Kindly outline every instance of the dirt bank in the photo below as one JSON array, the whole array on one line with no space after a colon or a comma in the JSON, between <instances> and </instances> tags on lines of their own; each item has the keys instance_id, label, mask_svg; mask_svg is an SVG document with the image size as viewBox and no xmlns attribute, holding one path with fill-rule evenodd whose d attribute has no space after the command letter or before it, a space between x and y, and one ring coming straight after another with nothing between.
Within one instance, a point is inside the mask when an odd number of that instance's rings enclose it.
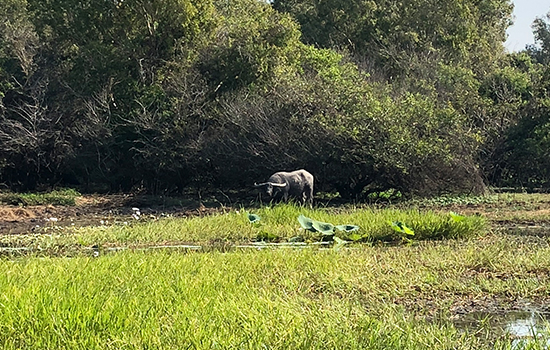
<instances>
[{"instance_id":1,"label":"dirt bank","mask_svg":"<svg viewBox=\"0 0 550 350\"><path fill-rule=\"evenodd\" d=\"M139 214L142 219L153 218L164 216L181 217L203 215L218 211L221 206L206 206L199 201L183 200L178 201L172 200L163 202L162 197L143 197L128 195L96 195L92 196L84 196L77 198L75 206L61 206L47 205L25 206L0 205L0 234L18 234L30 232L39 232L41 228L53 225L64 226L74 225L79 226L92 226L135 220L133 214L137 214L134 208L139 208Z\"/></svg>"}]
</instances>

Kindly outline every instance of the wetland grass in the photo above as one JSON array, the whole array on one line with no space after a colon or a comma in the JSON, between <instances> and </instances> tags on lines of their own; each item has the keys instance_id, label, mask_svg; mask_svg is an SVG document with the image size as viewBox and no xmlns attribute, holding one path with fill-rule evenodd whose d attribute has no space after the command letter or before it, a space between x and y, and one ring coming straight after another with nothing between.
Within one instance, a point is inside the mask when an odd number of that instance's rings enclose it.
<instances>
[{"instance_id":1,"label":"wetland grass","mask_svg":"<svg viewBox=\"0 0 550 350\"><path fill-rule=\"evenodd\" d=\"M8 349L64 348L68 349L217 348L259 349L378 349L471 348L475 338L460 333L448 323L437 324L418 320L392 301L410 294L413 280L401 278L412 269L391 257L391 249L381 254L373 248L365 248L360 252L336 253L332 251L276 251L194 254L169 254L165 252L124 253L96 258L29 258L0 262L3 273L0 278L0 348ZM379 264L375 259L391 259Z\"/></svg>"},{"instance_id":2,"label":"wetland grass","mask_svg":"<svg viewBox=\"0 0 550 350\"><path fill-rule=\"evenodd\" d=\"M524 299L536 306L544 304L550 294L550 246L547 237L523 237L488 231L487 222L476 215L457 221L446 212L412 210L312 209L284 205L253 210L262 219L256 224L250 224L246 209L199 218L165 219L121 225L80 228L52 228L47 235L13 235L0 238L2 245L37 247L54 253L0 259L0 348L5 349L260 349L517 349L505 333L496 334L488 329L460 330L453 321L458 315L472 311L510 310ZM356 244L341 250L314 247L304 250L208 250L200 253L154 250L132 250L93 257L79 254L63 258L64 248L83 246L143 246L181 242L204 244L211 242L250 242L257 239L259 232L272 232L281 242L302 234L307 242L319 240L319 234L301 230L296 218L300 214L325 222L359 225L366 244ZM398 220L415 230L415 238L402 241L388 223ZM542 337L521 343L525 349L546 348ZM387 237L403 244L385 244Z\"/></svg>"},{"instance_id":3,"label":"wetland grass","mask_svg":"<svg viewBox=\"0 0 550 350\"><path fill-rule=\"evenodd\" d=\"M76 198L82 195L77 191L73 189L61 189L43 193L24 193L0 192L0 203L4 204L25 206L44 205L50 205L73 206L76 204Z\"/></svg>"},{"instance_id":4,"label":"wetland grass","mask_svg":"<svg viewBox=\"0 0 550 350\"><path fill-rule=\"evenodd\" d=\"M261 218L258 224L251 225L247 215L251 210L240 209L202 217L176 218L165 218L147 221L133 220L109 226L77 227L46 227L47 234L8 235L0 236L0 244L7 247L17 247L21 246L62 251L68 247L115 246L127 245L134 246L186 243L205 245L217 245L240 244L259 240L268 237L271 241L285 242L297 237L307 242L314 242L323 239L322 235L302 229L297 219L301 214L319 221L330 222L336 225L346 224L357 225L361 228L351 236L345 233L336 234L342 239L363 242L390 241L396 242L403 238L392 229L391 222L398 221L405 223L414 230L415 236L406 238L417 240L469 237L483 234L487 228L486 221L480 216L465 217L463 221L458 222L448 213L438 213L430 211L387 209L383 210L346 208L311 209L290 204L264 207L252 211Z\"/></svg>"},{"instance_id":5,"label":"wetland grass","mask_svg":"<svg viewBox=\"0 0 550 350\"><path fill-rule=\"evenodd\" d=\"M536 247L518 246L500 236L459 241L421 242L415 245L387 246L361 246L354 249L337 251L330 249L215 252L183 254L163 251L122 252L98 257L29 257L0 261L0 349L64 348L69 349L171 349L175 348L316 349L506 349L510 343L505 335L488 334L485 338L457 329L451 321L452 309L484 300L494 304L505 305L525 296L544 299L550 291L550 249L546 243Z\"/></svg>"}]
</instances>

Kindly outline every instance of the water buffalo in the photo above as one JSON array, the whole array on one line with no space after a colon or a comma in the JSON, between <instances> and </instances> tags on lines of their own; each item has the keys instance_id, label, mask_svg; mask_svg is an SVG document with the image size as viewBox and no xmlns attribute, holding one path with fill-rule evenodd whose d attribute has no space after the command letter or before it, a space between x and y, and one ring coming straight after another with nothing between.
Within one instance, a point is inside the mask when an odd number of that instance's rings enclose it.
<instances>
[{"instance_id":1,"label":"water buffalo","mask_svg":"<svg viewBox=\"0 0 550 350\"><path fill-rule=\"evenodd\" d=\"M266 183L254 184L255 187L262 187L267 195L274 198L282 197L283 201L287 201L289 197L293 197L304 203L308 200L311 205L313 202L313 187L314 179L313 175L302 169L291 172L278 172L273 174Z\"/></svg>"}]
</instances>

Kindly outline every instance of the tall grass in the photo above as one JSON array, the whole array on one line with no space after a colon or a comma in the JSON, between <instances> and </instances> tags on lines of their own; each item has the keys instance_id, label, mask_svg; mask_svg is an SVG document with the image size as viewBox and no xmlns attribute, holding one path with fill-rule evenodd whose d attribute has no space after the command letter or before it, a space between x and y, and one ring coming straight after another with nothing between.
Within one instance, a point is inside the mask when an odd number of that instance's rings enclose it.
<instances>
[{"instance_id":1,"label":"tall grass","mask_svg":"<svg viewBox=\"0 0 550 350\"><path fill-rule=\"evenodd\" d=\"M8 246L26 246L46 249L59 247L105 245L145 245L181 242L207 245L218 244L235 244L251 242L268 236L277 241L286 241L298 236L307 241L317 241L323 238L320 233L303 230L296 218L301 214L316 220L336 224L351 224L360 226L359 231L353 232L355 240L370 242L379 240L394 241L404 239L401 235L392 229L391 222L401 221L414 230L415 234L406 238L418 240L467 237L482 234L486 229L486 221L478 216L466 217L460 222L455 221L448 213L438 213L431 211L408 210L340 209L311 209L289 204L261 208L253 211L262 218L258 224L251 224L245 209L235 210L225 213L202 217L180 218L176 219L172 218L144 222L132 220L126 225L103 226L76 228L52 228L49 235L17 235L0 237L0 244ZM342 239L351 239L349 234L340 231L337 235Z\"/></svg>"},{"instance_id":2,"label":"tall grass","mask_svg":"<svg viewBox=\"0 0 550 350\"><path fill-rule=\"evenodd\" d=\"M268 349L472 349L482 346L474 336L460 333L448 322L432 323L416 319L393 301L401 298L414 297L412 286L426 278L425 267L411 278L404 275L414 270L414 264L398 260L392 255L401 253L392 249L384 251L366 247L359 252L340 254L329 251L284 251L194 254L142 253L124 253L96 258L31 258L13 261L0 261L0 335L0 348L5 349L175 349L209 349L213 348Z\"/></svg>"},{"instance_id":3,"label":"tall grass","mask_svg":"<svg viewBox=\"0 0 550 350\"><path fill-rule=\"evenodd\" d=\"M491 308L510 308L514 302L525 300L535 303L546 300L550 291L550 246L547 238L484 233L487 229L486 221L477 215L457 220L444 211L341 208L312 209L291 205L278 205L252 210L262 218L258 224L249 223L247 208L200 218L167 219L145 222L136 220L127 225L69 228L50 227L46 234L1 236L0 245L31 247L54 253L72 246L149 245L177 242L208 244L250 242L267 232L282 242L301 235L307 242L321 239L321 234L302 230L296 218L301 214L324 223L360 225L361 240L369 242L380 240L418 240L415 244L359 244L347 249L262 250L213 250L201 254L148 250L102 254L96 258L77 255L73 258L32 256L0 260L0 349L9 349L378 349L516 349L506 335L496 334L490 329L476 330L476 334L457 329L451 320L457 308L485 303ZM390 227L393 221L401 221L414 230L415 236L405 238ZM546 336L526 343L525 349L547 348ZM474 239L442 239L463 237Z\"/></svg>"},{"instance_id":4,"label":"tall grass","mask_svg":"<svg viewBox=\"0 0 550 350\"><path fill-rule=\"evenodd\" d=\"M547 295L550 278L550 249L547 244L538 246L519 246L505 239L493 238L467 241L425 242L412 246L364 246L350 250L292 250L219 252L182 254L165 252L125 252L92 258L30 258L0 261L0 348L5 349L175 349L231 349L479 349L506 348L510 344L505 337L484 339L456 329L449 319L451 306L464 304L464 300L508 300L527 296L543 298Z\"/></svg>"}]
</instances>

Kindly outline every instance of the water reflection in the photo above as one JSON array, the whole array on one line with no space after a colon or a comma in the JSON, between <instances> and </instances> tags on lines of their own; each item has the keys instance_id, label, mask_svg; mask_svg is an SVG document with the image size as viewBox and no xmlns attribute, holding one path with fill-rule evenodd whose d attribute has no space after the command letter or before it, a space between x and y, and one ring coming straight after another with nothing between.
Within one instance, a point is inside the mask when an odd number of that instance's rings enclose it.
<instances>
[{"instance_id":1,"label":"water reflection","mask_svg":"<svg viewBox=\"0 0 550 350\"><path fill-rule=\"evenodd\" d=\"M512 319L508 321L505 328L506 332L515 338L520 338L536 336L545 329L546 318L541 314L533 312L527 313L519 312L512 315Z\"/></svg>"},{"instance_id":2,"label":"water reflection","mask_svg":"<svg viewBox=\"0 0 550 350\"><path fill-rule=\"evenodd\" d=\"M483 334L489 338L501 338L510 339L511 343L511 349L518 349L530 348L529 344L535 342L544 349L550 349L550 314L533 310L527 311L516 311L500 313L482 312L475 312L464 315L457 320L455 324L458 328L463 329L476 334Z\"/></svg>"}]
</instances>

